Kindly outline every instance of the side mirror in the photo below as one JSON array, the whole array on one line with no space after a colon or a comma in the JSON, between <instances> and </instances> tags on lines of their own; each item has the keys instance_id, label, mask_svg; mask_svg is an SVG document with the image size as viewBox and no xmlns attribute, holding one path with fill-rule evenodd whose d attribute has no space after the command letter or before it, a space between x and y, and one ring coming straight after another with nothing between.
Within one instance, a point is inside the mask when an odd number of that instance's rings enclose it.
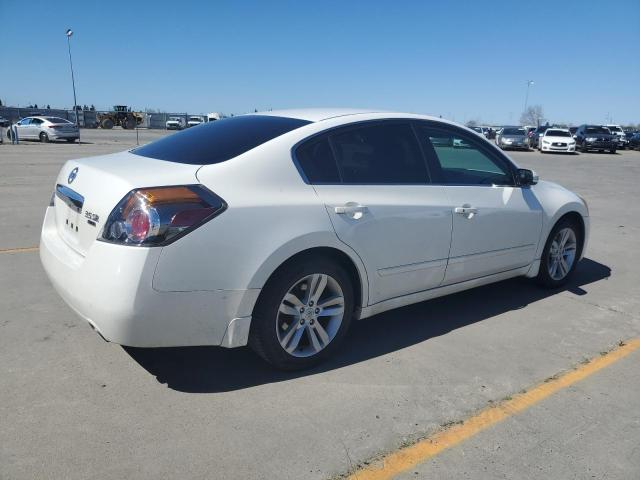
<instances>
[{"instance_id":1,"label":"side mirror","mask_svg":"<svg viewBox=\"0 0 640 480\"><path fill-rule=\"evenodd\" d=\"M526 169L518 169L517 174L518 178L518 182L520 186L524 186L533 185L537 184L539 180L539 176L532 170Z\"/></svg>"}]
</instances>

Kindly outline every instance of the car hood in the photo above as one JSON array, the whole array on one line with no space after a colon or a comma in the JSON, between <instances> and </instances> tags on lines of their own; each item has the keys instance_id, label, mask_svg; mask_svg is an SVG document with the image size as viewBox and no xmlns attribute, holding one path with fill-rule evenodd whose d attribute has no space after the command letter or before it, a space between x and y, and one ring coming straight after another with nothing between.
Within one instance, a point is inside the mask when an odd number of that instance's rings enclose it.
<instances>
[{"instance_id":1,"label":"car hood","mask_svg":"<svg viewBox=\"0 0 640 480\"><path fill-rule=\"evenodd\" d=\"M600 133L585 133L584 136L586 138L596 138L608 140L614 139L618 136L612 134Z\"/></svg>"},{"instance_id":2,"label":"car hood","mask_svg":"<svg viewBox=\"0 0 640 480\"><path fill-rule=\"evenodd\" d=\"M548 141L557 142L562 142L569 143L574 141L573 137L550 136L549 136L547 136L543 137L543 139Z\"/></svg>"}]
</instances>

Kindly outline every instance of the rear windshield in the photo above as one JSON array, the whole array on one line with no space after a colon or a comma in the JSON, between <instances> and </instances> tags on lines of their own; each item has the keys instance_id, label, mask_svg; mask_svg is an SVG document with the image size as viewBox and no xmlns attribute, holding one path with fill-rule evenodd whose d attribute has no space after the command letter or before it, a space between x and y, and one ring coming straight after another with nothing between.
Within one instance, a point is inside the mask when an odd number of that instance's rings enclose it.
<instances>
[{"instance_id":1,"label":"rear windshield","mask_svg":"<svg viewBox=\"0 0 640 480\"><path fill-rule=\"evenodd\" d=\"M607 128L612 132L622 132L622 129L620 127L614 126L608 126L605 128Z\"/></svg>"},{"instance_id":2,"label":"rear windshield","mask_svg":"<svg viewBox=\"0 0 640 480\"><path fill-rule=\"evenodd\" d=\"M220 163L235 157L252 149L268 141L311 122L304 120L283 117L260 115L244 115L202 124L199 128L187 129L138 148L132 150L132 153L146 157L186 164L205 165Z\"/></svg>"},{"instance_id":3,"label":"rear windshield","mask_svg":"<svg viewBox=\"0 0 640 480\"><path fill-rule=\"evenodd\" d=\"M57 117L45 117L45 120L49 121L51 123L58 124L73 123L65 119Z\"/></svg>"},{"instance_id":4,"label":"rear windshield","mask_svg":"<svg viewBox=\"0 0 640 480\"><path fill-rule=\"evenodd\" d=\"M564 137L569 137L571 136L570 132L561 130L547 130L545 135L547 136Z\"/></svg>"},{"instance_id":5,"label":"rear windshield","mask_svg":"<svg viewBox=\"0 0 640 480\"><path fill-rule=\"evenodd\" d=\"M522 128L504 128L502 133L504 134L502 135L525 135L526 131Z\"/></svg>"}]
</instances>

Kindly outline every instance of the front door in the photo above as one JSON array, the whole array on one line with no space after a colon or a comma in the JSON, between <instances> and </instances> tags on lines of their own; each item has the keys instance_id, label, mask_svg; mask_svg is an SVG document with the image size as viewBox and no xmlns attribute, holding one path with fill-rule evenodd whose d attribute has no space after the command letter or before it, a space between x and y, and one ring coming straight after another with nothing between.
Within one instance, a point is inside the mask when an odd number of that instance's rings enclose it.
<instances>
[{"instance_id":1,"label":"front door","mask_svg":"<svg viewBox=\"0 0 640 480\"><path fill-rule=\"evenodd\" d=\"M453 229L451 246L444 284L450 284L511 270L528 265L533 261L542 225L542 207L528 187L516 187L513 168L491 145L456 127L420 125L417 129L430 161L431 170L439 183L447 186L447 191L453 210Z\"/></svg>"}]
</instances>

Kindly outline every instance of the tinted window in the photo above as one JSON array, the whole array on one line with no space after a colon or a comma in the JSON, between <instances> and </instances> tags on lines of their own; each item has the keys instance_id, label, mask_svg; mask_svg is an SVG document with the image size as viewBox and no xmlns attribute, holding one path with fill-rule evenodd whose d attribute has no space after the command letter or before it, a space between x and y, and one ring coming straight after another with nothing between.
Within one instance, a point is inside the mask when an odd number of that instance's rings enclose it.
<instances>
[{"instance_id":1,"label":"tinted window","mask_svg":"<svg viewBox=\"0 0 640 480\"><path fill-rule=\"evenodd\" d=\"M340 179L336 163L327 137L310 141L300 146L296 151L296 157L300 167L310 183L339 183Z\"/></svg>"},{"instance_id":2,"label":"tinted window","mask_svg":"<svg viewBox=\"0 0 640 480\"><path fill-rule=\"evenodd\" d=\"M198 128L188 129L132 150L135 154L156 159L182 163L199 165L220 163L235 157L285 133L310 123L309 121L283 117L260 115L243 115L204 124Z\"/></svg>"},{"instance_id":3,"label":"tinted window","mask_svg":"<svg viewBox=\"0 0 640 480\"><path fill-rule=\"evenodd\" d=\"M409 124L393 123L386 123L359 127L332 134L330 138L333 146L343 183L360 184L364 183L379 184L410 184L425 183L429 182L426 166L412 128Z\"/></svg>"},{"instance_id":4,"label":"tinted window","mask_svg":"<svg viewBox=\"0 0 640 480\"><path fill-rule=\"evenodd\" d=\"M561 130L547 130L545 133L546 136L565 137L571 137L571 136L570 132Z\"/></svg>"},{"instance_id":5,"label":"tinted window","mask_svg":"<svg viewBox=\"0 0 640 480\"><path fill-rule=\"evenodd\" d=\"M32 120L31 118L31 125L39 125L43 123L43 120L37 118L33 118Z\"/></svg>"},{"instance_id":6,"label":"tinted window","mask_svg":"<svg viewBox=\"0 0 640 480\"><path fill-rule=\"evenodd\" d=\"M522 128L504 128L502 132L503 135L525 135L526 131Z\"/></svg>"},{"instance_id":7,"label":"tinted window","mask_svg":"<svg viewBox=\"0 0 640 480\"><path fill-rule=\"evenodd\" d=\"M57 124L69 124L73 122L68 121L68 120L57 117L45 117L45 120L49 121L50 123Z\"/></svg>"},{"instance_id":8,"label":"tinted window","mask_svg":"<svg viewBox=\"0 0 640 480\"><path fill-rule=\"evenodd\" d=\"M593 127L586 127L585 132L585 133L590 134L610 134L610 132L607 128L603 127L595 126Z\"/></svg>"},{"instance_id":9,"label":"tinted window","mask_svg":"<svg viewBox=\"0 0 640 480\"><path fill-rule=\"evenodd\" d=\"M494 158L476 140L453 131L420 126L418 130L420 139L424 142L427 153L434 154L434 161L440 177L440 182L447 184L470 185L513 185L513 177L509 168L506 163Z\"/></svg>"}]
</instances>

